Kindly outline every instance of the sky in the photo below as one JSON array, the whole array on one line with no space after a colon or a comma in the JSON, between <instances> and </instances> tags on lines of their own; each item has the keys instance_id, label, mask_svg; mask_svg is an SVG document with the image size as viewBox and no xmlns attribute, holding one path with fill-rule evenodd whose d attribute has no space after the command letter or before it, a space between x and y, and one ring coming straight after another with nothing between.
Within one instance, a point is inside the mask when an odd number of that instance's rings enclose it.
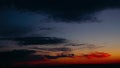
<instances>
[{"instance_id":1,"label":"sky","mask_svg":"<svg viewBox=\"0 0 120 68\"><path fill-rule=\"evenodd\" d=\"M74 0L68 1L57 0L59 1L53 0L47 0L43 1L31 0L30 1L24 0L17 0L19 1L14 0L8 1L10 0L1 0L0 11L0 61L1 59L0 64L4 66L7 64L10 65L17 66L21 65L25 65L25 64L29 66L32 65L52 65L73 64L115 64L113 63L119 64L120 62L120 53L119 55L120 49L120 36L119 38L120 32L120 26L119 28L120 22L120 8L119 10L120 4L119 6L120 1L116 0L96 0L98 1L93 0L89 1L90 0L82 0L78 1Z\"/></svg>"}]
</instances>

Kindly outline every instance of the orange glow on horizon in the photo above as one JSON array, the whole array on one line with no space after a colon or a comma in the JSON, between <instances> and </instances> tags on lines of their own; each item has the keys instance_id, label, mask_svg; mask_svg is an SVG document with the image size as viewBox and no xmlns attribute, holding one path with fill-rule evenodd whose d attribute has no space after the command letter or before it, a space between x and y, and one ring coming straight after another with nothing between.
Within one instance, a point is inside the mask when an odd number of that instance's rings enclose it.
<instances>
[{"instance_id":1,"label":"orange glow on horizon","mask_svg":"<svg viewBox=\"0 0 120 68\"><path fill-rule=\"evenodd\" d=\"M16 62L16 63L14 63L14 65L19 66L19 65L67 65L67 64L119 64L120 63L120 59L115 57L111 57L111 55L107 53L104 53L104 55L102 57L101 54L102 52L95 52L95 53L91 53L87 57L86 56L62 57L61 58L57 58L57 59L33 60L33 61ZM91 58L89 59L89 57ZM98 53L98 54L95 54ZM100 54L100 55L97 55Z\"/></svg>"}]
</instances>

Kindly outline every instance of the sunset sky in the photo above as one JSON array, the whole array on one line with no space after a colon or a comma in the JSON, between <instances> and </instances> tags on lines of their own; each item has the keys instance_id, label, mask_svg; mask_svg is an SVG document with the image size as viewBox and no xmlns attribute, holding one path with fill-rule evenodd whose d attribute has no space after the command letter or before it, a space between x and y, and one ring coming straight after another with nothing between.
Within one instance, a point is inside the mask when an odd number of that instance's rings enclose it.
<instances>
[{"instance_id":1,"label":"sunset sky","mask_svg":"<svg viewBox=\"0 0 120 68\"><path fill-rule=\"evenodd\" d=\"M15 65L20 65L24 64L29 65L51 65L72 64L99 64L120 63L120 1L118 0L105 0L107 1L101 0L90 0L92 1L86 0L78 0L80 1L73 0L69 1L59 0L43 0L45 1L39 0L41 1L35 0L17 0L19 1L13 0L4 0L0 2L0 33L0 63ZM97 54L99 52L104 54L109 54L109 56L101 57L102 56L97 57L92 54L93 53ZM75 56L71 57L69 56L65 57L61 57L61 55L69 55L67 54L72 54ZM89 59L89 55L93 57ZM56 58L49 58L51 57L58 57ZM59 57L57 56L60 55Z\"/></svg>"}]
</instances>

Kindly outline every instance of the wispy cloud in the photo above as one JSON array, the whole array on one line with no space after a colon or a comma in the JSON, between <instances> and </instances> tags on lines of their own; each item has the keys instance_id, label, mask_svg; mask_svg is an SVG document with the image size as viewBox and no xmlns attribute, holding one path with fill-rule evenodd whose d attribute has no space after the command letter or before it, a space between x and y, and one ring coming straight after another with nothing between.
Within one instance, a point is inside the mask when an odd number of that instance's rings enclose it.
<instances>
[{"instance_id":1,"label":"wispy cloud","mask_svg":"<svg viewBox=\"0 0 120 68\"><path fill-rule=\"evenodd\" d=\"M47 51L72 51L71 48L65 47L59 47L55 48L57 47L49 48L41 48L37 47L33 47L30 49L34 49Z\"/></svg>"},{"instance_id":2,"label":"wispy cloud","mask_svg":"<svg viewBox=\"0 0 120 68\"><path fill-rule=\"evenodd\" d=\"M90 52L92 53L84 54L81 56L79 57L84 57L89 59L100 58L106 58L111 56L111 54L103 52Z\"/></svg>"},{"instance_id":3,"label":"wispy cloud","mask_svg":"<svg viewBox=\"0 0 120 68\"><path fill-rule=\"evenodd\" d=\"M24 45L22 46L29 45L40 45L47 44L45 45L49 44L47 45L54 44L59 44L67 42L67 40L65 39L54 37L20 37L16 38L0 38L0 40L9 40L18 42L18 45L22 45L20 46Z\"/></svg>"},{"instance_id":4,"label":"wispy cloud","mask_svg":"<svg viewBox=\"0 0 120 68\"><path fill-rule=\"evenodd\" d=\"M67 52L71 52L76 50L87 49L92 49L90 50L100 48L105 46L98 46L94 44L76 44L78 43L74 44L76 43L69 44L69 45L65 43L65 44L60 45L56 45L53 47L46 46L42 47L34 46L29 48L31 49L43 51L48 51L52 52L50 51L55 52L61 52L59 51Z\"/></svg>"},{"instance_id":5,"label":"wispy cloud","mask_svg":"<svg viewBox=\"0 0 120 68\"><path fill-rule=\"evenodd\" d=\"M94 45L96 44L92 44L86 43L88 44L84 43L79 44L77 43L67 43L69 44L64 44L64 46L68 46L79 47L75 49L82 49L86 48L91 49L95 49L100 48L105 46Z\"/></svg>"}]
</instances>

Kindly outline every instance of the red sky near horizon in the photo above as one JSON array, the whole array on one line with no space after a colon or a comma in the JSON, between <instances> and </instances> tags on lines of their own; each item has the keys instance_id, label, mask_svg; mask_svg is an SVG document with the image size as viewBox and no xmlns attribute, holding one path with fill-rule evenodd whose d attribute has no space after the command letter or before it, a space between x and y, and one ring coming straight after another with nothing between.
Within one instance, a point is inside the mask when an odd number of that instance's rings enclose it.
<instances>
[{"instance_id":1,"label":"red sky near horizon","mask_svg":"<svg viewBox=\"0 0 120 68\"><path fill-rule=\"evenodd\" d=\"M41 61L41 60L26 61L21 62L17 62L12 65L18 66L25 65L33 66L32 65L34 66L35 65L49 65L47 66L51 65L50 66L58 65L62 65L77 64L114 64L118 63L116 64L120 63L120 58L115 57L107 53L106 53L102 56L94 56L92 52L91 54L90 54L87 56L81 56L67 57L62 57L55 59L45 59Z\"/></svg>"}]
</instances>

